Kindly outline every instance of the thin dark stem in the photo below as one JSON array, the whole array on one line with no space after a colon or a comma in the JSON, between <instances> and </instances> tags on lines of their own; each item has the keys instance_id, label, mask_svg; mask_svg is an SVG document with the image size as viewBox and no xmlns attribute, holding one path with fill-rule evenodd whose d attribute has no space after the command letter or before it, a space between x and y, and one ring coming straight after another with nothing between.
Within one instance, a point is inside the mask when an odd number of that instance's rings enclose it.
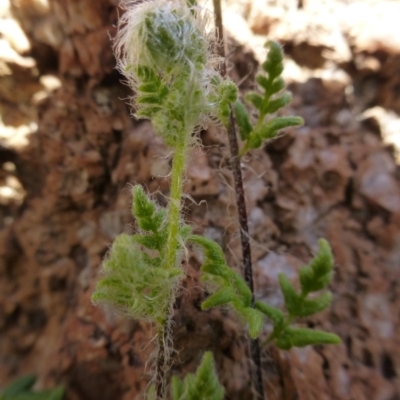
<instances>
[{"instance_id":1,"label":"thin dark stem","mask_svg":"<svg viewBox=\"0 0 400 400\"><path fill-rule=\"evenodd\" d=\"M247 214L242 175L238 153L238 144L236 135L235 122L231 110L230 121L228 128L228 133L231 155L230 163L233 172L239 220L243 262L244 268L244 277L252 293L252 305L254 308L254 289L251 256L251 251L249 237ZM253 382L256 392L256 400L265 400L262 379L262 374L260 348L258 338L250 341L250 349L251 357L253 361L255 369L253 376Z\"/></svg>"},{"instance_id":2,"label":"thin dark stem","mask_svg":"<svg viewBox=\"0 0 400 400\"><path fill-rule=\"evenodd\" d=\"M244 277L252 293L252 305L254 308L254 290L250 243L249 238L248 222L242 175L239 154L239 149L233 113L231 108L228 130L228 134L231 157L230 162L234 178L234 183L239 220L243 262L244 268ZM255 368L255 373L252 374L254 387L256 392L256 400L265 400L262 379L261 359L259 341L256 339L250 341L250 352ZM221 0L213 0L215 20L216 28L218 32L218 53L224 60L220 67L222 76L226 76L225 50L224 46L223 23L222 19Z\"/></svg>"},{"instance_id":3,"label":"thin dark stem","mask_svg":"<svg viewBox=\"0 0 400 400\"><path fill-rule=\"evenodd\" d=\"M157 342L158 347L157 352L156 366L155 377L155 382L156 398L159 400L165 399L166 393L165 387L167 366L166 348L168 337L168 321L165 324L159 327L158 332Z\"/></svg>"}]
</instances>

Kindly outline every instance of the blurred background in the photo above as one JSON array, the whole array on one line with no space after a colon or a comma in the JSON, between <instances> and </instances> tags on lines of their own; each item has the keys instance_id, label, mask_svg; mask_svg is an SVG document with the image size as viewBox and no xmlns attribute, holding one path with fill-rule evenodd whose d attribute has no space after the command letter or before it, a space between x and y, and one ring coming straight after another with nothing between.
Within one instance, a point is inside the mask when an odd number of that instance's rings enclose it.
<instances>
[{"instance_id":1,"label":"blurred background","mask_svg":"<svg viewBox=\"0 0 400 400\"><path fill-rule=\"evenodd\" d=\"M288 131L264 149L256 151L243 162L258 296L276 305L282 304L276 277L281 270L292 276L316 249L318 237L326 237L332 244L337 265L332 291L335 297L331 309L303 323L335 332L344 339L341 346L298 349L286 353L269 348L263 351L264 381L268 399L400 400L400 38L400 2L395 0L228 0L223 4L229 72L243 93L254 87L253 78L265 56L264 44L268 38L281 42L286 55L284 76L294 99L284 113L303 116L305 127ZM142 183L163 204L168 191L169 151L146 121L135 122L126 103L131 94L116 70L111 46L118 15L122 13L118 0L0 0L0 389L21 375L32 373L38 376L37 389L65 385L67 400L126 400L140 397L146 387L151 369L145 365L151 355L154 330L148 324L122 320L111 312L93 307L90 299L102 259L116 234L133 230L129 184ZM192 252L185 266L188 276L177 306L174 329L176 358L172 373L193 371L206 348L214 351L221 380L230 399L251 399L244 332L226 309L201 313L198 306L204 294L198 284L199 257ZM231 264L239 265L240 251L226 144L222 129L212 126L200 134L204 145L191 156L186 185L186 214L197 230L219 242L226 251Z\"/></svg>"}]
</instances>

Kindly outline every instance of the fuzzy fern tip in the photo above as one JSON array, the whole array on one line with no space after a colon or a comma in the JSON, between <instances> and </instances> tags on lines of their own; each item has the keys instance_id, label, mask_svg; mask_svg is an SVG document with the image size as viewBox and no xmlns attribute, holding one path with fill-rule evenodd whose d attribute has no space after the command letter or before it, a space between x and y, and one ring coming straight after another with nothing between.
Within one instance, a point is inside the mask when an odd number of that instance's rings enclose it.
<instances>
[{"instance_id":1,"label":"fuzzy fern tip","mask_svg":"<svg viewBox=\"0 0 400 400\"><path fill-rule=\"evenodd\" d=\"M206 352L203 357L200 365L195 374L190 374L186 375L183 381L177 377L172 378L172 400L222 400L224 397L224 389L219 383L214 363L212 352Z\"/></svg>"}]
</instances>

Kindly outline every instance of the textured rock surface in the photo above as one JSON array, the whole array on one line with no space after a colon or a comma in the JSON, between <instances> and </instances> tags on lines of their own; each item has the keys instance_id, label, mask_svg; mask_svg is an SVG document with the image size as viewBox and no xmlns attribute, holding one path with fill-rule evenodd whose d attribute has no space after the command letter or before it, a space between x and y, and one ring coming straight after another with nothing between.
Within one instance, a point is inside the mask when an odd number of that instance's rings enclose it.
<instances>
[{"instance_id":1,"label":"textured rock surface","mask_svg":"<svg viewBox=\"0 0 400 400\"><path fill-rule=\"evenodd\" d=\"M115 317L112 312L91 306L90 298L101 261L116 233L132 230L129 183L141 183L163 204L168 193L169 150L154 134L149 123L132 121L124 100L129 94L116 72L108 35L113 35L117 14L116 1L54 1L14 0L1 17L19 23L26 40L0 33L14 58L0 56L0 111L2 119L0 150L0 208L1 214L0 257L0 386L25 373L36 373L41 387L51 387L60 382L67 387L67 400L110 400L135 398L146 389L150 368L145 366L151 355L154 330L148 325ZM243 161L258 296L276 305L283 304L276 277L282 270L291 277L316 249L317 237L325 237L332 243L337 265L332 290L335 296L332 308L304 324L334 331L344 339L341 346L308 348L282 352L272 348L263 351L264 384L269 399L395 400L400 398L400 317L400 173L391 148L381 142L379 121L375 115L358 116L371 106L380 105L385 112L396 112L400 99L396 86L400 48L393 42L389 48L382 45L385 31L364 26L326 25L315 17L322 15L324 2L287 2L273 4L274 11L256 12L260 2L244 3L236 14L249 21L248 35L272 33L284 42L290 57L301 64L301 56L307 55L307 78L290 83L294 98L290 111L304 117L307 125L296 131L290 131L264 149L253 153ZM193 252L185 264L188 276L177 305L174 329L176 352L174 374L194 370L205 348L214 350L220 376L231 400L250 399L245 335L228 310L200 312L199 305L205 293L199 285L199 256ZM204 148L192 154L185 190L187 219L201 232L221 243L232 265L239 266L240 249L224 134L217 127L211 127L201 134ZM255 64L248 48L232 49L232 76L239 81L255 70ZM308 22L325 28L322 34L297 36L277 27L290 25L307 33ZM329 75L329 62L347 76L343 81ZM20 143L9 131L27 125ZM342 5L329 1L336 14ZM314 68L323 66L328 73L315 73ZM340 50L336 50L334 38L340 38ZM291 25L294 18L307 24ZM286 15L279 7L291 9Z\"/></svg>"}]
</instances>

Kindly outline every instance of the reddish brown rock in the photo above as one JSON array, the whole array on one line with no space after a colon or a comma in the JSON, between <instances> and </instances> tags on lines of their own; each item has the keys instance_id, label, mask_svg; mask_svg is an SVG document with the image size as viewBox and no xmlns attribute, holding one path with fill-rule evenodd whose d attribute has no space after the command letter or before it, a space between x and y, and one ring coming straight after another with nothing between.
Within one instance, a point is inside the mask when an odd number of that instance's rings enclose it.
<instances>
[{"instance_id":1,"label":"reddish brown rock","mask_svg":"<svg viewBox=\"0 0 400 400\"><path fill-rule=\"evenodd\" d=\"M0 236L0 382L2 386L23 374L34 373L39 377L39 388L65 384L67 400L133 399L147 387L154 329L148 324L118 318L110 311L92 306L90 299L102 260L116 234L134 231L130 210L130 184L141 183L163 205L168 195L170 152L145 121L133 121L125 100L130 94L115 71L108 33L112 36L117 12L113 1L52 1L47 8L40 1L12 1L12 10L32 44L32 56L38 66L15 67L9 77L17 91L4 84L0 89L15 112L17 98L29 104L37 117L38 129L28 136L25 146L11 146L7 141L0 143L1 183L13 176L21 184L23 197L0 202L3 221ZM325 237L332 243L336 264L333 284L334 302L329 310L302 323L309 326L332 331L342 337L343 344L282 352L274 348L263 349L264 384L269 399L393 400L399 397L400 342L399 337L400 181L393 155L382 143L374 125L355 120L345 84L317 77L290 86L295 99L287 113L301 114L307 122L303 128L289 131L243 160L257 295L279 306L283 297L278 289L277 274L284 271L295 282L296 272L316 251L318 237ZM200 255L193 251L184 265L188 274L177 302L174 322L175 354L172 372L182 375L195 369L205 349L214 350L220 378L231 400L251 399L246 338L239 322L228 309L201 312L199 306L206 293L199 282ZM240 269L240 250L231 177L227 164L226 142L220 128L212 127L201 135L205 146L192 157L187 177L185 211L196 232L202 233L222 244L231 265ZM356 101L367 104L378 97L382 105L396 104L397 55L379 58L379 49L358 45L356 52L366 51L379 60L353 72ZM60 86L30 105L31 99L42 88L40 78L45 71L58 75ZM232 76L241 79L248 75L250 58L242 54L231 56ZM314 42L303 36L306 49L316 49L318 62L327 48L335 50L335 43ZM356 89L367 86L363 79L373 74L372 97ZM302 44L288 42L289 53L307 55ZM31 68L37 68L39 76L30 76ZM19 84L28 82L25 91ZM262 337L270 330L268 323Z\"/></svg>"}]
</instances>

